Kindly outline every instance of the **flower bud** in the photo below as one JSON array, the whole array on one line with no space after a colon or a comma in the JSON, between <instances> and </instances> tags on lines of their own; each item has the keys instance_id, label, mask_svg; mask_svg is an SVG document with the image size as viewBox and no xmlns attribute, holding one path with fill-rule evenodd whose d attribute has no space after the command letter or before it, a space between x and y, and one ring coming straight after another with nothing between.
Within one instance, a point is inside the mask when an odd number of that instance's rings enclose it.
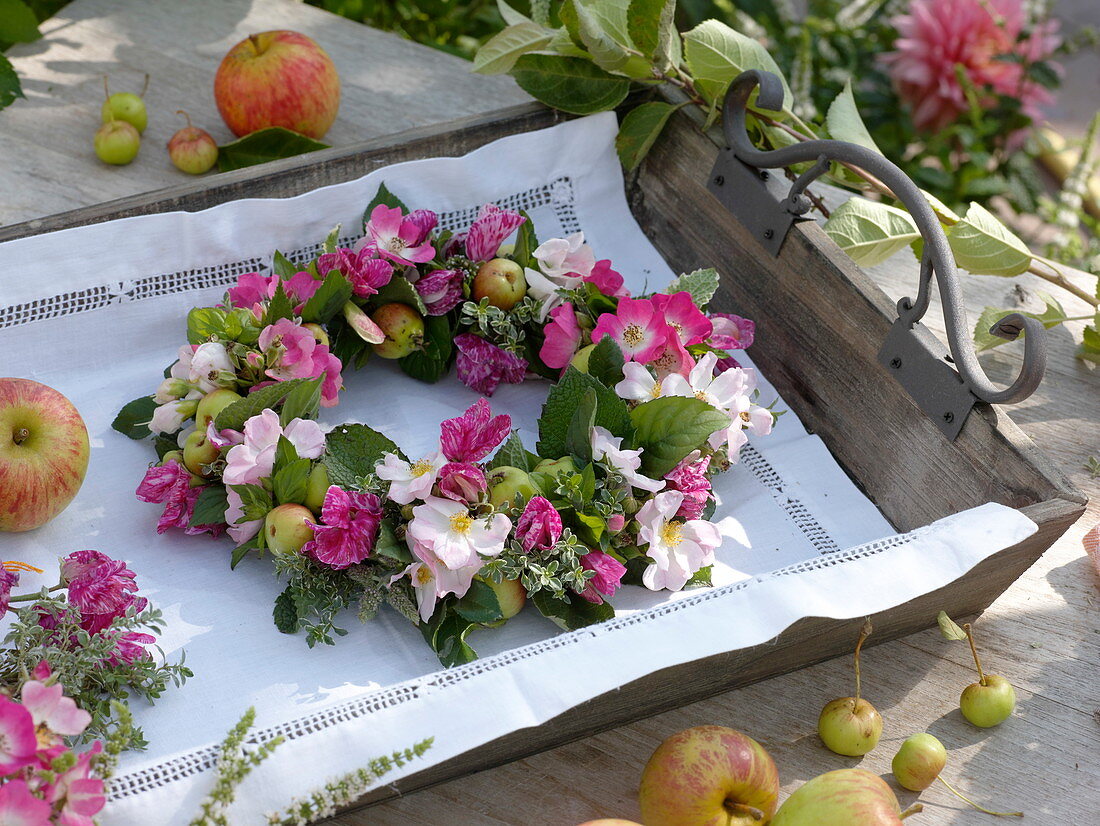
<instances>
[{"instance_id":1,"label":"flower bud","mask_svg":"<svg viewBox=\"0 0 1100 826\"><path fill-rule=\"evenodd\" d=\"M608 530L612 533L617 533L623 530L625 526L625 516L622 514L614 514L608 518L607 523Z\"/></svg>"},{"instance_id":2,"label":"flower bud","mask_svg":"<svg viewBox=\"0 0 1100 826\"><path fill-rule=\"evenodd\" d=\"M468 504L473 504L479 501L488 488L487 480L483 471L471 463L452 462L443 466L440 471L438 484L440 494L447 498Z\"/></svg>"},{"instance_id":3,"label":"flower bud","mask_svg":"<svg viewBox=\"0 0 1100 826\"><path fill-rule=\"evenodd\" d=\"M562 535L562 523L560 515L547 498L535 496L527 504L518 521L515 531L515 536L525 551L529 553L535 549L546 550L553 548Z\"/></svg>"}]
</instances>

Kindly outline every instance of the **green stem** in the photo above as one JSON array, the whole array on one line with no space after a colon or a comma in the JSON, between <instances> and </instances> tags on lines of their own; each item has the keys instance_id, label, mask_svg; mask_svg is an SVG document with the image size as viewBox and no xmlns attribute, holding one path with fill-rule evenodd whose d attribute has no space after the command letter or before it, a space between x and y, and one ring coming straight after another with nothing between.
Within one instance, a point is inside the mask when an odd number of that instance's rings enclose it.
<instances>
[{"instance_id":1,"label":"green stem","mask_svg":"<svg viewBox=\"0 0 1100 826\"><path fill-rule=\"evenodd\" d=\"M11 603L31 601L41 598L41 591L22 595L13 596L9 598L8 602ZM58 584L48 589L48 592L53 592L66 587L62 584Z\"/></svg>"},{"instance_id":2,"label":"green stem","mask_svg":"<svg viewBox=\"0 0 1100 826\"><path fill-rule=\"evenodd\" d=\"M997 816L1021 817L1025 816L1023 812L998 812L985 808L971 800L961 793L945 780L941 775L936 778L941 782L956 796L974 808L985 813Z\"/></svg>"},{"instance_id":3,"label":"green stem","mask_svg":"<svg viewBox=\"0 0 1100 826\"><path fill-rule=\"evenodd\" d=\"M962 628L966 634L972 653L976 666L979 677L979 683L983 686L987 684L980 659L977 651L970 623L965 623Z\"/></svg>"}]
</instances>

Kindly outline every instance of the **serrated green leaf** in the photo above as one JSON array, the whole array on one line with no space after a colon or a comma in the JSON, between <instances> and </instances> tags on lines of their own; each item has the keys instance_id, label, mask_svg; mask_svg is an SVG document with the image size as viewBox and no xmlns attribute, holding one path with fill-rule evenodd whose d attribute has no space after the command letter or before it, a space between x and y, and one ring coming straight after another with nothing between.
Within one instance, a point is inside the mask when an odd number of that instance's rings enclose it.
<instances>
[{"instance_id":1,"label":"serrated green leaf","mask_svg":"<svg viewBox=\"0 0 1100 826\"><path fill-rule=\"evenodd\" d=\"M553 36L553 32L531 21L525 21L507 27L495 35L478 49L473 62L473 71L482 74L501 74L510 71L518 58L525 54L542 48L549 44Z\"/></svg>"},{"instance_id":2,"label":"serrated green leaf","mask_svg":"<svg viewBox=\"0 0 1100 826\"><path fill-rule=\"evenodd\" d=\"M378 190L364 212L363 221L364 229L373 209L380 205L384 205L390 208L400 208L404 214L410 212L404 202L390 191L383 182L379 186Z\"/></svg>"},{"instance_id":3,"label":"serrated green leaf","mask_svg":"<svg viewBox=\"0 0 1100 826\"><path fill-rule=\"evenodd\" d=\"M873 266L886 260L921 236L920 232L908 212L880 202L870 201L860 197L852 197L834 210L823 226L825 231L859 266Z\"/></svg>"},{"instance_id":4,"label":"serrated green leaf","mask_svg":"<svg viewBox=\"0 0 1100 826\"><path fill-rule=\"evenodd\" d=\"M581 403L587 391L592 388L596 393L597 405L595 424L604 427L614 435L628 438L634 430L630 414L625 402L610 389L593 377L570 366L559 382L550 388L539 421L539 438L537 452L540 456L554 458L569 455L567 436L574 412Z\"/></svg>"},{"instance_id":5,"label":"serrated green leaf","mask_svg":"<svg viewBox=\"0 0 1100 826\"><path fill-rule=\"evenodd\" d=\"M712 268L697 269L688 274L682 274L673 280L666 289L665 293L671 295L681 291L686 291L691 294L693 302L700 308L705 308L716 292L720 282L720 278L716 269Z\"/></svg>"},{"instance_id":6,"label":"serrated green leaf","mask_svg":"<svg viewBox=\"0 0 1100 826\"><path fill-rule=\"evenodd\" d=\"M1058 326L1067 320L1067 315L1061 304L1050 294L1038 291L1037 296L1043 301L1045 306L1043 312L1039 313L1025 311L987 307L982 311L974 330L974 341L978 352L988 351L1009 341L996 335L989 331L1005 316L1015 312L1039 321L1048 329ZM1026 337L1026 332L1021 330L1019 338Z\"/></svg>"},{"instance_id":7,"label":"serrated green leaf","mask_svg":"<svg viewBox=\"0 0 1100 826\"><path fill-rule=\"evenodd\" d=\"M519 86L526 92L549 106L577 115L585 115L612 109L624 100L630 88L630 80L610 74L585 59L552 55L527 54L519 58L512 70L512 74Z\"/></svg>"},{"instance_id":8,"label":"serrated green leaf","mask_svg":"<svg viewBox=\"0 0 1100 826\"><path fill-rule=\"evenodd\" d=\"M280 421L284 427L296 418L305 419L314 419L319 411L322 387L324 378L320 377L315 379L304 379L301 384L296 385L286 396L280 415Z\"/></svg>"},{"instance_id":9,"label":"serrated green leaf","mask_svg":"<svg viewBox=\"0 0 1100 826\"><path fill-rule=\"evenodd\" d=\"M281 252L277 250L273 253L272 266L272 271L283 280L287 280L293 277L301 268L294 262L293 262Z\"/></svg>"},{"instance_id":10,"label":"serrated green leaf","mask_svg":"<svg viewBox=\"0 0 1100 826\"><path fill-rule=\"evenodd\" d=\"M607 602L597 604L589 602L576 594L567 593L567 599L558 599L546 590L541 590L532 595L531 600L539 612L564 630L573 630L609 620L615 616L614 608Z\"/></svg>"},{"instance_id":11,"label":"serrated green leaf","mask_svg":"<svg viewBox=\"0 0 1100 826\"><path fill-rule=\"evenodd\" d=\"M624 117L615 140L616 149L620 162L627 171L631 171L637 167L648 153L664 128L668 120L679 106L654 100L634 108Z\"/></svg>"},{"instance_id":12,"label":"serrated green leaf","mask_svg":"<svg viewBox=\"0 0 1100 826\"><path fill-rule=\"evenodd\" d=\"M225 514L228 506L226 488L218 484L210 484L202 487L196 501L189 524L193 527L225 523Z\"/></svg>"},{"instance_id":13,"label":"serrated green leaf","mask_svg":"<svg viewBox=\"0 0 1100 826\"><path fill-rule=\"evenodd\" d=\"M972 274L1011 277L1023 273L1031 266L1032 255L1024 242L1011 232L994 216L978 203L972 201L966 213L957 223L947 229L947 237L958 265Z\"/></svg>"},{"instance_id":14,"label":"serrated green leaf","mask_svg":"<svg viewBox=\"0 0 1100 826\"><path fill-rule=\"evenodd\" d=\"M956 222L961 219L956 213L940 200L929 192L921 188L921 193L928 202L941 221L952 222Z\"/></svg>"},{"instance_id":15,"label":"serrated green leaf","mask_svg":"<svg viewBox=\"0 0 1100 826\"><path fill-rule=\"evenodd\" d=\"M120 410L112 423L112 428L131 439L138 440L146 438L152 434L148 425L158 405L151 396L143 396L128 403Z\"/></svg>"},{"instance_id":16,"label":"serrated green leaf","mask_svg":"<svg viewBox=\"0 0 1100 826\"><path fill-rule=\"evenodd\" d=\"M412 555L404 542L396 537L391 520L387 518L380 522L378 534L372 553L377 556L383 556L405 565L410 564L414 561Z\"/></svg>"},{"instance_id":17,"label":"serrated green leaf","mask_svg":"<svg viewBox=\"0 0 1100 826\"><path fill-rule=\"evenodd\" d=\"M311 468L311 463L309 459L302 458L285 465L276 472L272 480L274 496L278 504L303 504L305 500Z\"/></svg>"},{"instance_id":18,"label":"serrated green leaf","mask_svg":"<svg viewBox=\"0 0 1100 826\"><path fill-rule=\"evenodd\" d=\"M949 617L944 611L940 611L937 617L937 621L944 639L954 641L967 640L967 636L964 630Z\"/></svg>"},{"instance_id":19,"label":"serrated green leaf","mask_svg":"<svg viewBox=\"0 0 1100 826\"><path fill-rule=\"evenodd\" d=\"M224 172L256 165L274 160L296 156L328 148L329 145L282 127L268 127L251 133L237 140L218 147L218 156L217 160L219 171Z\"/></svg>"},{"instance_id":20,"label":"serrated green leaf","mask_svg":"<svg viewBox=\"0 0 1100 826\"><path fill-rule=\"evenodd\" d=\"M685 588L700 587L712 587L712 575L713 565L708 565L699 569L688 581L685 585Z\"/></svg>"},{"instance_id":21,"label":"serrated green leaf","mask_svg":"<svg viewBox=\"0 0 1100 826\"><path fill-rule=\"evenodd\" d=\"M241 498L243 514L240 521L251 521L264 518L272 508L272 499L268 491L259 485L244 484L227 486Z\"/></svg>"},{"instance_id":22,"label":"serrated green leaf","mask_svg":"<svg viewBox=\"0 0 1100 826\"><path fill-rule=\"evenodd\" d=\"M526 450L516 431L513 430L510 435L500 447L487 467L490 470L503 466L515 467L528 472L532 471L541 458Z\"/></svg>"},{"instance_id":23,"label":"serrated green leaf","mask_svg":"<svg viewBox=\"0 0 1100 826\"><path fill-rule=\"evenodd\" d=\"M10 61L0 52L0 111L11 104L18 98L25 98L18 75Z\"/></svg>"},{"instance_id":24,"label":"serrated green leaf","mask_svg":"<svg viewBox=\"0 0 1100 826\"><path fill-rule=\"evenodd\" d=\"M429 622L420 624L421 631L425 639L436 653L441 663L447 668L473 661L477 658L476 652L465 642L467 634L477 625L457 614L452 608L454 600L446 600L437 605L436 610Z\"/></svg>"},{"instance_id":25,"label":"serrated green leaf","mask_svg":"<svg viewBox=\"0 0 1100 826\"><path fill-rule=\"evenodd\" d=\"M1090 325L1083 328L1083 334L1082 341L1076 352L1076 357L1083 360L1095 363L1100 364L1100 333L1095 326Z\"/></svg>"},{"instance_id":26,"label":"serrated green leaf","mask_svg":"<svg viewBox=\"0 0 1100 826\"><path fill-rule=\"evenodd\" d=\"M687 455L703 446L711 434L730 425L728 415L699 399L679 397L665 397L642 403L631 410L630 415L635 427L634 445L643 449L641 469L645 475L659 479L669 472Z\"/></svg>"},{"instance_id":27,"label":"serrated green leaf","mask_svg":"<svg viewBox=\"0 0 1100 826\"><path fill-rule=\"evenodd\" d=\"M266 409L273 409L293 390L301 384L314 381L314 379L291 379L286 381L274 383L253 391L246 396L223 409L215 419L215 427L218 431L228 429L242 431L246 421Z\"/></svg>"},{"instance_id":28,"label":"serrated green leaf","mask_svg":"<svg viewBox=\"0 0 1100 826\"><path fill-rule=\"evenodd\" d=\"M696 87L706 100L716 103L720 102L732 80L745 70L756 69L773 73L781 79L784 93L783 112L767 112L774 117L789 111L793 98L785 77L773 58L759 42L738 32L727 25L712 19L703 22L683 35L684 43L684 58L695 80ZM755 96L750 102L750 108L755 108Z\"/></svg>"},{"instance_id":29,"label":"serrated green leaf","mask_svg":"<svg viewBox=\"0 0 1100 826\"><path fill-rule=\"evenodd\" d=\"M427 310L423 300L411 282L404 277L397 274L385 285L379 289L378 293L370 298L371 306L376 307L392 302L403 303L415 308L422 315L427 315Z\"/></svg>"},{"instance_id":30,"label":"serrated green leaf","mask_svg":"<svg viewBox=\"0 0 1100 826\"><path fill-rule=\"evenodd\" d=\"M301 315L303 322L324 324L331 320L343 307L353 294L353 287L346 277L337 270L332 270L326 274L321 285L313 295L304 304Z\"/></svg>"},{"instance_id":31,"label":"serrated green leaf","mask_svg":"<svg viewBox=\"0 0 1100 826\"><path fill-rule=\"evenodd\" d=\"M679 35L675 25L676 0L631 0L627 10L627 32L635 48L662 70L679 61L676 48L679 44Z\"/></svg>"},{"instance_id":32,"label":"serrated green leaf","mask_svg":"<svg viewBox=\"0 0 1100 826\"><path fill-rule=\"evenodd\" d=\"M855 101L850 78L841 92L831 103L826 114L826 127L831 138L856 144L872 150L879 154L883 154L866 128Z\"/></svg>"},{"instance_id":33,"label":"serrated green leaf","mask_svg":"<svg viewBox=\"0 0 1100 826\"><path fill-rule=\"evenodd\" d=\"M591 462L592 456L590 429L595 423L597 400L595 389L590 387L585 392L572 416L566 436L566 446L568 454L575 456L582 462Z\"/></svg>"},{"instance_id":34,"label":"serrated green leaf","mask_svg":"<svg viewBox=\"0 0 1100 826\"><path fill-rule=\"evenodd\" d=\"M496 593L490 585L483 581L474 579L465 595L456 601L454 609L459 616L473 623L486 624L498 622L504 618L503 613Z\"/></svg>"},{"instance_id":35,"label":"serrated green leaf","mask_svg":"<svg viewBox=\"0 0 1100 826\"><path fill-rule=\"evenodd\" d=\"M389 452L402 455L396 444L384 435L366 425L360 424L346 424L333 429L326 437L326 455L323 461L329 473L331 483L346 488L353 488L357 478L372 474L377 464L381 462L384 454Z\"/></svg>"},{"instance_id":36,"label":"serrated green leaf","mask_svg":"<svg viewBox=\"0 0 1100 826\"><path fill-rule=\"evenodd\" d=\"M425 329L423 348L412 353L398 360L399 366L408 375L419 380L431 383L437 381L447 373L454 350L454 334L447 316L429 316L424 319Z\"/></svg>"},{"instance_id":37,"label":"serrated green leaf","mask_svg":"<svg viewBox=\"0 0 1100 826\"><path fill-rule=\"evenodd\" d=\"M206 308L196 307L188 311L187 326L188 343L195 345L226 337L225 332L227 314L225 310L213 307Z\"/></svg>"},{"instance_id":38,"label":"serrated green leaf","mask_svg":"<svg viewBox=\"0 0 1100 826\"><path fill-rule=\"evenodd\" d=\"M588 374L594 377L604 385L612 389L623 380L623 373L624 359L621 348L610 336L605 335L596 345L589 355L587 370Z\"/></svg>"},{"instance_id":39,"label":"serrated green leaf","mask_svg":"<svg viewBox=\"0 0 1100 826\"><path fill-rule=\"evenodd\" d=\"M589 5L582 0L566 0L565 5L571 8L576 20L576 30L582 44L588 52L593 63L608 72L620 72L628 61L629 57L624 29L621 41L596 11L603 6L614 8L618 0L600 0L599 4Z\"/></svg>"},{"instance_id":40,"label":"serrated green leaf","mask_svg":"<svg viewBox=\"0 0 1100 826\"><path fill-rule=\"evenodd\" d=\"M289 585L275 600L273 611L273 617L274 623L278 630L285 634L292 634L298 631L300 621L298 611Z\"/></svg>"},{"instance_id":41,"label":"serrated green leaf","mask_svg":"<svg viewBox=\"0 0 1100 826\"><path fill-rule=\"evenodd\" d=\"M271 299L264 315L264 325L270 325L283 318L290 319L295 317L294 302L290 299L285 290L283 281L281 279L277 284L275 294Z\"/></svg>"},{"instance_id":42,"label":"serrated green leaf","mask_svg":"<svg viewBox=\"0 0 1100 826\"><path fill-rule=\"evenodd\" d=\"M42 36L39 30L37 17L32 9L22 0L0 0L0 41L11 43L33 42Z\"/></svg>"}]
</instances>

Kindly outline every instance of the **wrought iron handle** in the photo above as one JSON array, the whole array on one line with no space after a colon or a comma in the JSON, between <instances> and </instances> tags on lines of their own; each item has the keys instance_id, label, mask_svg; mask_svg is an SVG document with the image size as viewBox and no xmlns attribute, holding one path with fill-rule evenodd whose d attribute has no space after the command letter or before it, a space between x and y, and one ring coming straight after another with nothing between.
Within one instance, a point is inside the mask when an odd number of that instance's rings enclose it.
<instances>
[{"instance_id":1,"label":"wrought iron handle","mask_svg":"<svg viewBox=\"0 0 1100 826\"><path fill-rule=\"evenodd\" d=\"M797 179L783 206L798 216L809 210L810 202L802 193L808 185L827 170L829 161L841 161L869 172L886 184L910 212L924 240L917 300L905 297L898 302L899 319L910 329L927 311L933 275L938 284L951 354L964 384L977 399L991 403L1010 403L1024 400L1036 390L1046 369L1046 330L1040 321L1013 312L1002 319L990 331L1007 340L1015 340L1022 332L1026 333L1023 363L1017 379L1007 388L999 388L988 378L979 364L970 335L953 255L938 218L916 185L895 164L872 150L854 143L832 140L811 140L770 151L757 150L751 143L746 128L746 112L751 93L759 86L756 108L778 110L782 108L784 92L780 79L772 73L749 69L733 80L724 100L723 130L735 158L756 168L776 168L813 161L814 165Z\"/></svg>"}]
</instances>

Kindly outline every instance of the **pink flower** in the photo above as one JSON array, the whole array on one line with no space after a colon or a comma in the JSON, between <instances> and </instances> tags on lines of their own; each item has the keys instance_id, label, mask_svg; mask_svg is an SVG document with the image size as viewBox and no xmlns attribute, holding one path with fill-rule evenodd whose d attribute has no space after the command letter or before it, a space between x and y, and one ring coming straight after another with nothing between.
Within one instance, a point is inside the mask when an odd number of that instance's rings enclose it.
<instances>
[{"instance_id":1,"label":"pink flower","mask_svg":"<svg viewBox=\"0 0 1100 826\"><path fill-rule=\"evenodd\" d=\"M644 504L635 516L640 526L638 535L639 545L646 545L644 552L654 562L643 571L643 583L651 590L681 590L696 572L714 562L714 550L721 545L721 536L717 526L705 520L697 519L684 521L677 518L685 495L677 490L669 490L658 494Z\"/></svg>"},{"instance_id":2,"label":"pink flower","mask_svg":"<svg viewBox=\"0 0 1100 826\"><path fill-rule=\"evenodd\" d=\"M227 509L225 513L225 520L228 526L227 532L237 545L242 545L257 534L263 524L263 519L241 521L244 516L243 501L240 495L231 488L226 488L227 500Z\"/></svg>"},{"instance_id":3,"label":"pink flower","mask_svg":"<svg viewBox=\"0 0 1100 826\"><path fill-rule=\"evenodd\" d=\"M468 231L465 241L466 256L473 261L478 262L490 260L496 256L501 245L526 219L517 212L500 208L493 204L486 204L481 207L480 212Z\"/></svg>"},{"instance_id":4,"label":"pink flower","mask_svg":"<svg viewBox=\"0 0 1100 826\"><path fill-rule=\"evenodd\" d=\"M622 531L626 523L625 514L617 513L610 516L607 521L608 530L612 533L618 533Z\"/></svg>"},{"instance_id":5,"label":"pink flower","mask_svg":"<svg viewBox=\"0 0 1100 826\"><path fill-rule=\"evenodd\" d=\"M681 291L671 295L657 294L652 297L653 306L662 314L665 321L674 331L685 346L701 343L712 333L712 322L695 304L689 292Z\"/></svg>"},{"instance_id":6,"label":"pink flower","mask_svg":"<svg viewBox=\"0 0 1100 826\"><path fill-rule=\"evenodd\" d=\"M399 264L415 264L430 261L434 256L435 252L432 246L426 242L427 236L437 223L435 214L425 210L418 210L405 217L400 208L391 208L379 203L372 211L365 227L372 241L377 247L380 254Z\"/></svg>"},{"instance_id":7,"label":"pink flower","mask_svg":"<svg viewBox=\"0 0 1100 826\"><path fill-rule=\"evenodd\" d=\"M149 634L137 632L124 632L115 635L115 649L107 661L109 665L131 664L140 660L151 658L146 646L156 643L156 637Z\"/></svg>"},{"instance_id":8,"label":"pink flower","mask_svg":"<svg viewBox=\"0 0 1100 826\"><path fill-rule=\"evenodd\" d=\"M419 499L426 499L431 491L441 469L448 461L442 453L438 451L426 457L411 463L392 453L386 453L382 461L375 466L375 473L379 478L391 482L386 498L403 506Z\"/></svg>"},{"instance_id":9,"label":"pink flower","mask_svg":"<svg viewBox=\"0 0 1100 826\"><path fill-rule=\"evenodd\" d=\"M429 495L424 504L413 507L413 518L408 524L407 535L412 541L430 549L445 567L453 571L481 564L482 557L495 557L502 551L512 525L506 516L496 513L481 517L472 516L465 504Z\"/></svg>"},{"instance_id":10,"label":"pink flower","mask_svg":"<svg viewBox=\"0 0 1100 826\"><path fill-rule=\"evenodd\" d=\"M296 418L284 428L280 425L279 415L270 409L266 409L249 419L244 425L244 442L231 448L226 455L227 466L223 474L223 480L226 485L246 484L258 484L272 474L279 437L284 435L295 448L299 458L317 459L324 452L325 442L324 433L315 421Z\"/></svg>"},{"instance_id":11,"label":"pink flower","mask_svg":"<svg viewBox=\"0 0 1100 826\"><path fill-rule=\"evenodd\" d=\"M550 320L544 328L545 339L538 355L547 366L556 369L563 369L569 365L581 342L582 331L578 323L573 305L569 303L564 303L550 311Z\"/></svg>"},{"instance_id":12,"label":"pink flower","mask_svg":"<svg viewBox=\"0 0 1100 826\"><path fill-rule=\"evenodd\" d=\"M676 519L685 520L700 519L711 494L711 483L705 475L710 463L710 456L698 458L698 450L694 455L686 458L665 476L669 489L676 490L684 494L684 498L676 515Z\"/></svg>"},{"instance_id":13,"label":"pink flower","mask_svg":"<svg viewBox=\"0 0 1100 826\"><path fill-rule=\"evenodd\" d=\"M491 396L501 382L517 384L523 381L527 368L527 361L515 354L501 348L472 333L464 333L455 337L454 342L459 351L456 361L456 368L459 379L474 390L486 396Z\"/></svg>"},{"instance_id":14,"label":"pink flower","mask_svg":"<svg viewBox=\"0 0 1100 826\"><path fill-rule=\"evenodd\" d=\"M103 781L97 777L91 776L93 762L103 750L103 742L96 740L91 747L79 756L75 765L57 778L48 795L51 803L56 807L58 803L62 804L58 822L59 826L94 826L94 816L104 808L106 802Z\"/></svg>"},{"instance_id":15,"label":"pink flower","mask_svg":"<svg viewBox=\"0 0 1100 826\"><path fill-rule=\"evenodd\" d=\"M444 315L460 303L464 297L462 287L465 275L459 270L443 270L433 271L418 280L414 286L424 303L429 316Z\"/></svg>"},{"instance_id":16,"label":"pink flower","mask_svg":"<svg viewBox=\"0 0 1100 826\"><path fill-rule=\"evenodd\" d=\"M33 717L28 709L5 696L0 695L0 774L9 775L33 762L37 748L37 741Z\"/></svg>"},{"instance_id":17,"label":"pink flower","mask_svg":"<svg viewBox=\"0 0 1100 826\"><path fill-rule=\"evenodd\" d=\"M342 570L369 557L376 541L382 516L382 502L376 494L345 491L334 484L328 490L323 503L321 524L311 523L314 529L314 539L308 541L302 548L303 553L334 569Z\"/></svg>"},{"instance_id":18,"label":"pink flower","mask_svg":"<svg viewBox=\"0 0 1100 826\"><path fill-rule=\"evenodd\" d=\"M439 492L443 497L468 504L473 504L481 500L481 495L487 491L487 481L484 473L479 466L462 462L452 462L443 466L439 475Z\"/></svg>"},{"instance_id":19,"label":"pink flower","mask_svg":"<svg viewBox=\"0 0 1100 826\"><path fill-rule=\"evenodd\" d=\"M592 342L597 343L606 335L610 335L619 345L626 359L647 363L660 353L669 329L661 314L651 300L625 298L620 300L616 314L605 313L601 314L591 335Z\"/></svg>"},{"instance_id":20,"label":"pink flower","mask_svg":"<svg viewBox=\"0 0 1100 826\"><path fill-rule=\"evenodd\" d=\"M490 405L486 399L481 398L468 408L462 416L446 420L441 423L441 444L444 455L452 462L477 462L491 454L507 437L511 428L511 418L506 414L492 416Z\"/></svg>"},{"instance_id":21,"label":"pink flower","mask_svg":"<svg viewBox=\"0 0 1100 826\"><path fill-rule=\"evenodd\" d=\"M754 342L755 328L755 322L736 315L727 313L710 313L710 319L714 328L707 343L718 349L725 350L747 349Z\"/></svg>"},{"instance_id":22,"label":"pink flower","mask_svg":"<svg viewBox=\"0 0 1100 826\"><path fill-rule=\"evenodd\" d=\"M355 295L363 297L377 294L379 288L388 284L393 275L394 267L389 261L375 257L378 250L369 244L358 251L339 247L335 252L321 254L317 260L317 270L323 277L333 270L339 271L351 284Z\"/></svg>"},{"instance_id":23,"label":"pink flower","mask_svg":"<svg viewBox=\"0 0 1100 826\"><path fill-rule=\"evenodd\" d=\"M243 308L251 308L270 298L269 287L269 277L257 272L243 273L238 277L237 285L228 290L229 303L234 307Z\"/></svg>"},{"instance_id":24,"label":"pink flower","mask_svg":"<svg viewBox=\"0 0 1100 826\"><path fill-rule=\"evenodd\" d=\"M584 281L593 284L604 295L617 298L629 297L630 293L624 286L624 280L621 274L611 269L611 260L603 259L596 262L588 275L584 276Z\"/></svg>"},{"instance_id":25,"label":"pink flower","mask_svg":"<svg viewBox=\"0 0 1100 826\"><path fill-rule=\"evenodd\" d=\"M660 381L673 374L687 375L695 366L695 360L686 348L678 335L669 333L658 353L648 364L655 370Z\"/></svg>"},{"instance_id":26,"label":"pink flower","mask_svg":"<svg viewBox=\"0 0 1100 826\"><path fill-rule=\"evenodd\" d=\"M10 600L12 587L18 585L19 579L19 574L0 567L0 616L7 612Z\"/></svg>"},{"instance_id":27,"label":"pink flower","mask_svg":"<svg viewBox=\"0 0 1100 826\"><path fill-rule=\"evenodd\" d=\"M264 328L259 335L258 345L267 357L268 368L265 372L270 377L280 381L296 378L314 378L314 351L319 345L311 331L286 318L281 318L273 324Z\"/></svg>"},{"instance_id":28,"label":"pink flower","mask_svg":"<svg viewBox=\"0 0 1100 826\"><path fill-rule=\"evenodd\" d=\"M539 245L531 254L538 260L541 271L551 280L562 286L571 287L575 285L569 281L570 275L579 281L591 273L596 263L592 248L584 242L584 232L578 232L566 238L550 239Z\"/></svg>"},{"instance_id":29,"label":"pink flower","mask_svg":"<svg viewBox=\"0 0 1100 826\"><path fill-rule=\"evenodd\" d=\"M342 364L339 358L332 354L328 346L319 344L313 354L313 377L323 376L320 406L327 407L335 406L338 402L338 395L343 386L342 375Z\"/></svg>"},{"instance_id":30,"label":"pink flower","mask_svg":"<svg viewBox=\"0 0 1100 826\"><path fill-rule=\"evenodd\" d=\"M912 0L908 13L890 20L900 35L894 42L895 50L881 57L901 98L911 105L914 125L922 131L934 132L948 126L969 109L965 91L956 73L958 66L981 96L987 87L995 94L1018 99L1025 114L1034 120L1040 117L1039 107L1053 99L1042 86L1026 76L1026 63L1046 60L1059 43L1056 21L1041 25L1021 40L1027 14L1023 0ZM982 99L982 106L992 105L995 101L986 94Z\"/></svg>"},{"instance_id":31,"label":"pink flower","mask_svg":"<svg viewBox=\"0 0 1100 826\"><path fill-rule=\"evenodd\" d=\"M610 431L600 426L591 426L590 433L593 460L602 463L620 475L633 486L652 493L664 489L665 483L661 480L654 480L640 473L642 449L622 449L622 437L613 437Z\"/></svg>"},{"instance_id":32,"label":"pink flower","mask_svg":"<svg viewBox=\"0 0 1100 826\"><path fill-rule=\"evenodd\" d=\"M528 554L536 549L549 550L555 546L562 534L562 522L560 514L548 500L541 496L535 496L530 499L518 520L515 532L516 538Z\"/></svg>"},{"instance_id":33,"label":"pink flower","mask_svg":"<svg viewBox=\"0 0 1100 826\"><path fill-rule=\"evenodd\" d=\"M140 612L149 604L145 598L133 596L138 588L135 575L124 562L112 559L96 551L77 551L65 558L62 564L62 579L67 582L68 602L81 613L81 627L91 633L97 633L110 626L117 617L121 617L131 608ZM66 564L70 565L66 575Z\"/></svg>"},{"instance_id":34,"label":"pink flower","mask_svg":"<svg viewBox=\"0 0 1100 826\"><path fill-rule=\"evenodd\" d=\"M587 581L584 591L580 592L581 597L590 602L598 604L604 602L604 598L613 596L621 584L621 580L627 569L621 562L611 555L598 550L594 550L580 557L579 561L584 568L595 572L595 576Z\"/></svg>"},{"instance_id":35,"label":"pink flower","mask_svg":"<svg viewBox=\"0 0 1100 826\"><path fill-rule=\"evenodd\" d=\"M136 495L141 501L166 505L157 525L157 533L163 533L172 528L181 528L189 535L196 535L206 532L216 535L220 532L221 525L190 526L190 522L195 505L201 492L201 487L192 487L191 482L194 477L178 460L171 460L163 465L150 467L136 490Z\"/></svg>"},{"instance_id":36,"label":"pink flower","mask_svg":"<svg viewBox=\"0 0 1100 826\"><path fill-rule=\"evenodd\" d=\"M438 599L452 593L461 598L469 589L475 576L482 567L481 559L470 565L452 570L445 566L432 549L414 539L410 539L409 548L417 560L408 566L399 574L390 579L391 585L407 575L411 580L418 606L418 613L423 622L427 622L433 614Z\"/></svg>"},{"instance_id":37,"label":"pink flower","mask_svg":"<svg viewBox=\"0 0 1100 826\"><path fill-rule=\"evenodd\" d=\"M32 795L26 781L22 779L9 779L0 786L0 824L7 826L50 826L52 810L50 804Z\"/></svg>"},{"instance_id":38,"label":"pink flower","mask_svg":"<svg viewBox=\"0 0 1100 826\"><path fill-rule=\"evenodd\" d=\"M31 714L36 728L44 726L55 735L74 736L81 734L91 721L91 715L78 707L73 699L64 695L63 686L58 683L48 686L36 680L30 680L23 684L20 697L23 705Z\"/></svg>"},{"instance_id":39,"label":"pink flower","mask_svg":"<svg viewBox=\"0 0 1100 826\"><path fill-rule=\"evenodd\" d=\"M296 304L295 312L300 314L302 305L314 295L323 283L321 279L315 277L309 271L300 271L282 282L285 294ZM273 274L269 289L271 298L275 295L279 281L279 276Z\"/></svg>"}]
</instances>

